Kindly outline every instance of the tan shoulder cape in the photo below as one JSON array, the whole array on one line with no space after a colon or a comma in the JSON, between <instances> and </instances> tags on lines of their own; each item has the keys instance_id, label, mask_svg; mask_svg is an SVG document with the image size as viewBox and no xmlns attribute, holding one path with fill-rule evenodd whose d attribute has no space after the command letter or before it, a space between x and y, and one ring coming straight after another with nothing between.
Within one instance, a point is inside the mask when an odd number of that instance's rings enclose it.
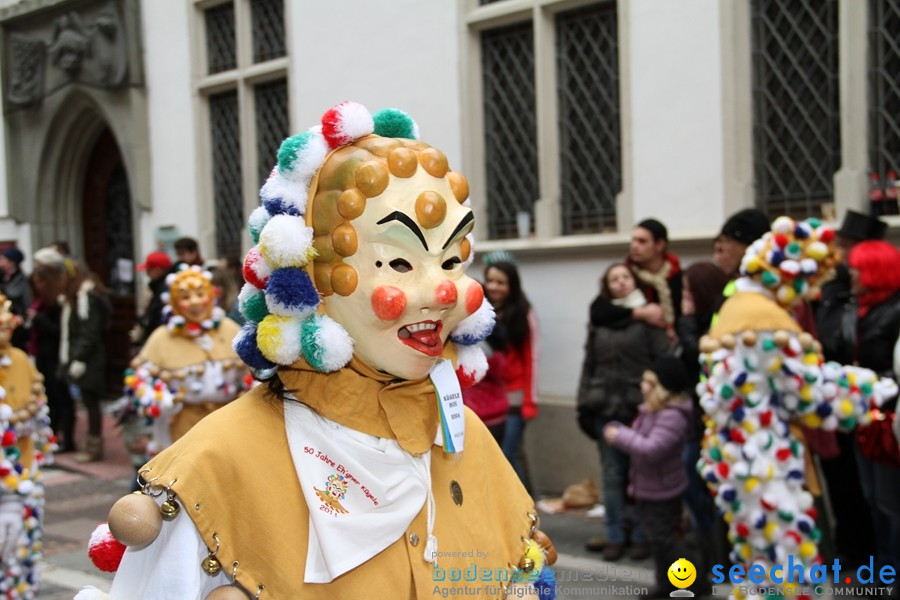
<instances>
[{"instance_id":1,"label":"tan shoulder cape","mask_svg":"<svg viewBox=\"0 0 900 600\"><path fill-rule=\"evenodd\" d=\"M440 556L437 570L423 558L426 535L426 511L424 505L403 536L372 559L327 584L304 584L308 534L308 509L299 484L286 437L282 401L261 386L209 416L146 466L152 470L144 475L162 485L178 479L172 486L182 504L183 512L178 518L190 518L209 548L215 549L214 532L220 541L219 561L228 570L233 561L238 561L237 582L254 594L260 584L265 586L264 598L284 599L293 598L333 600L337 598L399 599L432 598L436 588L478 588L481 598L498 598L509 568L522 558L525 547L523 538L530 537L532 501L486 428L472 412L466 409L466 438L463 456L445 455L440 447L433 447L431 458L432 487L436 505L435 533L440 553L458 553L453 557ZM461 504L455 503L451 489L461 489ZM451 581L454 569L459 571L458 581Z\"/></svg>"},{"instance_id":2,"label":"tan shoulder cape","mask_svg":"<svg viewBox=\"0 0 900 600\"><path fill-rule=\"evenodd\" d=\"M40 383L43 378L37 371L25 353L18 348L12 347L7 351L12 362L9 366L0 369L0 384L5 390L7 395L5 401L14 411L25 408L32 399L33 386ZM27 436L19 439L16 444L22 454L20 460L23 466L32 469L34 456L34 441L32 436Z\"/></svg>"}]
</instances>

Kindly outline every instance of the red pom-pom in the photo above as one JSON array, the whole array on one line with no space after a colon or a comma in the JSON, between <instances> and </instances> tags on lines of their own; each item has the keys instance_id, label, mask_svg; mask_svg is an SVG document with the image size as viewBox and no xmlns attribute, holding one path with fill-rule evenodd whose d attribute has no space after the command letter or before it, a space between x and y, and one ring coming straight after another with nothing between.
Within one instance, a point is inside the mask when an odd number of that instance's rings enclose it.
<instances>
[{"instance_id":1,"label":"red pom-pom","mask_svg":"<svg viewBox=\"0 0 900 600\"><path fill-rule=\"evenodd\" d=\"M456 368L456 374L460 384L460 388L467 388L471 387L477 383L476 377L474 371L467 372L461 367Z\"/></svg>"},{"instance_id":2,"label":"red pom-pom","mask_svg":"<svg viewBox=\"0 0 900 600\"><path fill-rule=\"evenodd\" d=\"M349 144L358 139L373 132L374 124L371 116L366 108L361 104L350 101L345 101L333 107L324 114L321 121L322 125L321 133L330 149L334 149Z\"/></svg>"},{"instance_id":3,"label":"red pom-pom","mask_svg":"<svg viewBox=\"0 0 900 600\"><path fill-rule=\"evenodd\" d=\"M835 237L835 233L833 229L827 228L821 228L818 233L818 237L820 241L827 243L832 241Z\"/></svg>"},{"instance_id":4,"label":"red pom-pom","mask_svg":"<svg viewBox=\"0 0 900 600\"><path fill-rule=\"evenodd\" d=\"M789 242L788 237L784 234L776 234L774 237L774 241L779 248L784 248Z\"/></svg>"},{"instance_id":5,"label":"red pom-pom","mask_svg":"<svg viewBox=\"0 0 900 600\"><path fill-rule=\"evenodd\" d=\"M4 447L11 446L16 443L17 439L15 432L11 430L8 430L3 433L2 441L0 441L0 445Z\"/></svg>"},{"instance_id":6,"label":"red pom-pom","mask_svg":"<svg viewBox=\"0 0 900 600\"><path fill-rule=\"evenodd\" d=\"M154 404L153 404L149 406L148 411L149 415L153 418L158 418L160 415L160 409L158 405Z\"/></svg>"},{"instance_id":7,"label":"red pom-pom","mask_svg":"<svg viewBox=\"0 0 900 600\"><path fill-rule=\"evenodd\" d=\"M266 288L269 277L269 273L259 271L267 271L268 264L265 269L259 268L265 263L259 251L258 247L253 247L247 253L242 271L245 280L257 288L263 290Z\"/></svg>"},{"instance_id":8,"label":"red pom-pom","mask_svg":"<svg viewBox=\"0 0 900 600\"><path fill-rule=\"evenodd\" d=\"M118 568L126 548L127 547L115 539L109 530L108 524L105 522L98 525L91 534L88 549L88 555L94 565L100 570L106 572L115 572Z\"/></svg>"},{"instance_id":9,"label":"red pom-pom","mask_svg":"<svg viewBox=\"0 0 900 600\"><path fill-rule=\"evenodd\" d=\"M789 459L792 455L792 451L788 448L782 448L776 451L776 458L780 461L785 461Z\"/></svg>"},{"instance_id":10,"label":"red pom-pom","mask_svg":"<svg viewBox=\"0 0 900 600\"><path fill-rule=\"evenodd\" d=\"M766 427L770 425L772 420L772 412L768 410L760 414L759 421L761 426Z\"/></svg>"}]
</instances>

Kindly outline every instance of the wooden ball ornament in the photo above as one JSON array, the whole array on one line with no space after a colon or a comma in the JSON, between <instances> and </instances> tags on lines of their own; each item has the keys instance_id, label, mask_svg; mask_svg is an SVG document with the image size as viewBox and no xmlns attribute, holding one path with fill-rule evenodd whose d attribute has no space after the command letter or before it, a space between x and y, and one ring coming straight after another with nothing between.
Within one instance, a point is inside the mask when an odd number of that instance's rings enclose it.
<instances>
[{"instance_id":1,"label":"wooden ball ornament","mask_svg":"<svg viewBox=\"0 0 900 600\"><path fill-rule=\"evenodd\" d=\"M780 348L786 348L790 341L790 332L783 330L777 330L773 336L773 340L776 346Z\"/></svg>"},{"instance_id":2,"label":"wooden ball ornament","mask_svg":"<svg viewBox=\"0 0 900 600\"><path fill-rule=\"evenodd\" d=\"M722 346L727 349L733 349L736 344L736 340L734 335L726 333L720 336L719 341Z\"/></svg>"},{"instance_id":3,"label":"wooden ball ornament","mask_svg":"<svg viewBox=\"0 0 900 600\"><path fill-rule=\"evenodd\" d=\"M742 341L745 346L752 347L756 345L758 338L756 331L749 330L742 333Z\"/></svg>"},{"instance_id":4,"label":"wooden ball ornament","mask_svg":"<svg viewBox=\"0 0 900 600\"><path fill-rule=\"evenodd\" d=\"M703 336L700 341L699 348L702 353L710 353L714 352L718 350L720 346L718 341L713 338L709 336Z\"/></svg>"},{"instance_id":5,"label":"wooden ball ornament","mask_svg":"<svg viewBox=\"0 0 900 600\"><path fill-rule=\"evenodd\" d=\"M109 513L108 522L110 531L117 540L127 546L144 546L153 542L159 534L162 524L162 516L155 502L148 496L140 492L135 492L120 499L114 504Z\"/></svg>"},{"instance_id":6,"label":"wooden ball ornament","mask_svg":"<svg viewBox=\"0 0 900 600\"><path fill-rule=\"evenodd\" d=\"M211 591L205 598L205 600L245 600L250 597L245 592L235 585L229 585L227 586L220 586Z\"/></svg>"},{"instance_id":7,"label":"wooden ball ornament","mask_svg":"<svg viewBox=\"0 0 900 600\"><path fill-rule=\"evenodd\" d=\"M558 554L552 542L547 534L540 530L536 530L533 536L534 541L543 549L546 555L546 559L545 562L547 566L552 566L557 560Z\"/></svg>"}]
</instances>

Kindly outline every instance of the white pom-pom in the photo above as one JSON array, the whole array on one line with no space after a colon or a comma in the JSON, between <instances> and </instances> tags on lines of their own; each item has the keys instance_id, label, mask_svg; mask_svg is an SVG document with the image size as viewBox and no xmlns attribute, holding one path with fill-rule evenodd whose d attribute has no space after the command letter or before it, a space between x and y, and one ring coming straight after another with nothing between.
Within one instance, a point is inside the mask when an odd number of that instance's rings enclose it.
<instances>
[{"instance_id":1,"label":"white pom-pom","mask_svg":"<svg viewBox=\"0 0 900 600\"><path fill-rule=\"evenodd\" d=\"M772 227L772 231L776 233L783 234L787 234L793 232L794 228L794 221L790 218L786 216L780 216L773 222Z\"/></svg>"},{"instance_id":2,"label":"white pom-pom","mask_svg":"<svg viewBox=\"0 0 900 600\"><path fill-rule=\"evenodd\" d=\"M9 419L13 417L14 413L13 409L7 404L0 404L0 420L4 421L8 421ZM5 391L4 396L5 398Z\"/></svg>"},{"instance_id":3,"label":"white pom-pom","mask_svg":"<svg viewBox=\"0 0 900 600\"><path fill-rule=\"evenodd\" d=\"M171 286L174 282L176 277L176 273L171 273L166 276L165 282L167 286Z\"/></svg>"},{"instance_id":4,"label":"white pom-pom","mask_svg":"<svg viewBox=\"0 0 900 600\"><path fill-rule=\"evenodd\" d=\"M489 335L493 328L496 318L494 308L485 296L479 309L474 313L462 321L451 333L451 340L458 345L473 345L483 340Z\"/></svg>"},{"instance_id":5,"label":"white pom-pom","mask_svg":"<svg viewBox=\"0 0 900 600\"><path fill-rule=\"evenodd\" d=\"M341 325L326 315L314 315L315 333L315 345L320 351L318 362L324 372L332 372L340 369L349 363L353 355L353 340Z\"/></svg>"},{"instance_id":6,"label":"white pom-pom","mask_svg":"<svg viewBox=\"0 0 900 600\"><path fill-rule=\"evenodd\" d=\"M356 102L348 101L340 104L335 107L336 117L334 125L337 138L348 141L343 143L347 143L373 133L374 129L374 122L372 117L367 108L361 104ZM417 138L417 130L414 126L414 133Z\"/></svg>"},{"instance_id":7,"label":"white pom-pom","mask_svg":"<svg viewBox=\"0 0 900 600\"><path fill-rule=\"evenodd\" d=\"M307 206L309 180L303 179L298 182L292 181L280 175L277 175L269 178L260 190L260 197L264 202L268 200L280 199L285 205L294 207L299 214L305 214Z\"/></svg>"},{"instance_id":8,"label":"white pom-pom","mask_svg":"<svg viewBox=\"0 0 900 600\"><path fill-rule=\"evenodd\" d=\"M462 371L464 375L473 379L473 384L476 384L482 380L487 373L488 369L488 361L482 349L478 346L457 346L458 358L458 368Z\"/></svg>"},{"instance_id":9,"label":"white pom-pom","mask_svg":"<svg viewBox=\"0 0 900 600\"><path fill-rule=\"evenodd\" d=\"M17 492L24 496L29 496L34 490L34 483L30 480L23 480L19 482Z\"/></svg>"},{"instance_id":10,"label":"white pom-pom","mask_svg":"<svg viewBox=\"0 0 900 600\"><path fill-rule=\"evenodd\" d=\"M82 588L79 592L72 600L111 600L109 594L103 592L97 588L92 586Z\"/></svg>"},{"instance_id":11,"label":"white pom-pom","mask_svg":"<svg viewBox=\"0 0 900 600\"><path fill-rule=\"evenodd\" d=\"M288 267L302 267L309 261L313 238L313 228L307 227L303 218L287 215L276 215L266 225L261 232L259 246L261 254L272 269L276 269Z\"/></svg>"}]
</instances>

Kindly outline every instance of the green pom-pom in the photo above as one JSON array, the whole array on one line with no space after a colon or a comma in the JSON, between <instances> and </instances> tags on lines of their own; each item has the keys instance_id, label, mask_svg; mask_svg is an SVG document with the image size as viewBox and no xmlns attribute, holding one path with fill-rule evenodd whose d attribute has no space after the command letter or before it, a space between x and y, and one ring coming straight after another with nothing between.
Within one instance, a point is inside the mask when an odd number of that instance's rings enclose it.
<instances>
[{"instance_id":1,"label":"green pom-pom","mask_svg":"<svg viewBox=\"0 0 900 600\"><path fill-rule=\"evenodd\" d=\"M807 219L807 224L811 226L811 227L815 229L821 226L821 221L818 219L814 218L811 218Z\"/></svg>"},{"instance_id":2,"label":"green pom-pom","mask_svg":"<svg viewBox=\"0 0 900 600\"><path fill-rule=\"evenodd\" d=\"M309 132L305 132L285 139L282 143L277 153L278 163L278 169L280 173L289 173L293 170L293 166L298 154L307 146L309 139L312 134Z\"/></svg>"},{"instance_id":3,"label":"green pom-pom","mask_svg":"<svg viewBox=\"0 0 900 600\"><path fill-rule=\"evenodd\" d=\"M269 315L265 299L265 294L261 292L251 295L243 305L242 310L244 317L251 321L258 323L262 321L265 317Z\"/></svg>"},{"instance_id":4,"label":"green pom-pom","mask_svg":"<svg viewBox=\"0 0 900 600\"><path fill-rule=\"evenodd\" d=\"M326 372L326 368L323 359L324 349L320 343L319 334L320 327L316 322L315 318L305 320L301 327L301 345L303 354L308 363L315 369L320 372Z\"/></svg>"},{"instance_id":5,"label":"green pom-pom","mask_svg":"<svg viewBox=\"0 0 900 600\"><path fill-rule=\"evenodd\" d=\"M412 139L418 139L416 124L412 118L405 112L399 109L393 108L387 108L379 111L373 114L374 128L374 133L380 136L385 137Z\"/></svg>"},{"instance_id":6,"label":"green pom-pom","mask_svg":"<svg viewBox=\"0 0 900 600\"><path fill-rule=\"evenodd\" d=\"M776 274L775 274L770 271L765 271L762 275L761 280L763 285L770 288L773 287L779 283L779 279Z\"/></svg>"}]
</instances>

